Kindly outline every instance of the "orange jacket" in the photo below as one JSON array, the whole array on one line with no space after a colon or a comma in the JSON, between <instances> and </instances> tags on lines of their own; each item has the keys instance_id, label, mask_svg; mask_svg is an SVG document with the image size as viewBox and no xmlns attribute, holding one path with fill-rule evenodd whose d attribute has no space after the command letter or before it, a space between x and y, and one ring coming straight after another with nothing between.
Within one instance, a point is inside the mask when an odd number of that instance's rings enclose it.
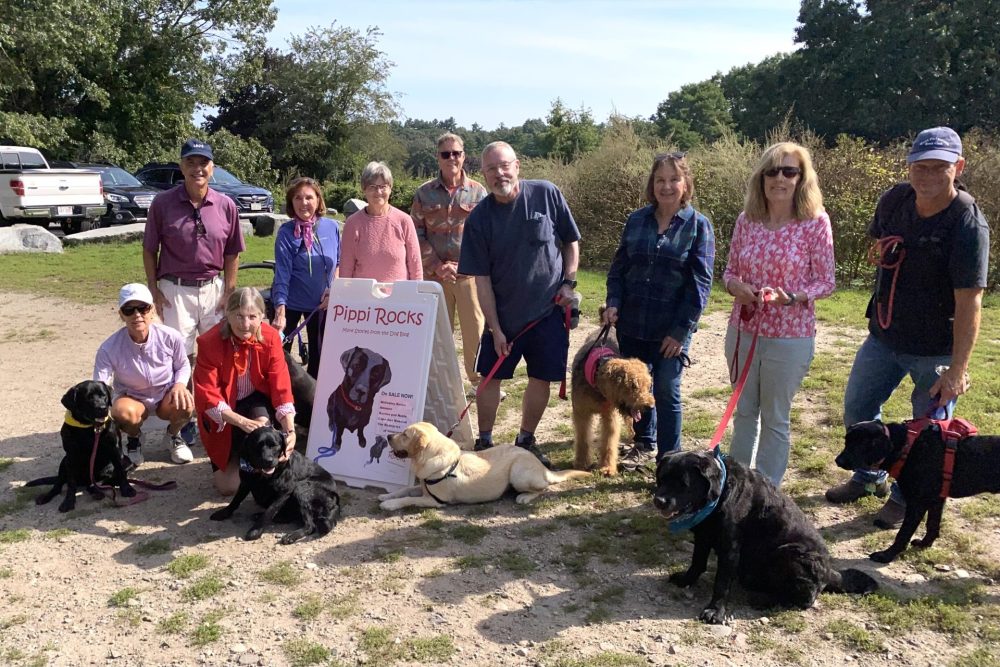
<instances>
[{"instance_id":1,"label":"orange jacket","mask_svg":"<svg viewBox=\"0 0 1000 667\"><path fill-rule=\"evenodd\" d=\"M222 338L222 322L197 338L197 356L194 374L195 403L201 439L212 462L221 469L226 469L230 457L232 425L227 424L220 430L217 422L207 416L206 411L224 401L234 410L237 402L236 391L236 374L231 340ZM274 408L293 401L288 369L285 361L279 333L267 323L261 323L261 330L264 340L262 344L252 349L249 371L251 382L256 389L269 397Z\"/></svg>"}]
</instances>

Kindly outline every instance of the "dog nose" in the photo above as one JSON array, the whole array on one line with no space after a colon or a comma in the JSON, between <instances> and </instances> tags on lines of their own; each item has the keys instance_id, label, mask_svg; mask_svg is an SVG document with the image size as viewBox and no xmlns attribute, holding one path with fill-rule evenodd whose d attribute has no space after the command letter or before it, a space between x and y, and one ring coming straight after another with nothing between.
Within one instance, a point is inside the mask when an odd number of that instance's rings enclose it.
<instances>
[{"instance_id":1,"label":"dog nose","mask_svg":"<svg viewBox=\"0 0 1000 667\"><path fill-rule=\"evenodd\" d=\"M836 465L842 469L849 470L853 470L854 466L850 465L850 463L844 453L842 453L836 457L835 461Z\"/></svg>"},{"instance_id":2,"label":"dog nose","mask_svg":"<svg viewBox=\"0 0 1000 667\"><path fill-rule=\"evenodd\" d=\"M669 504L668 499L658 495L654 495L653 501L656 508L661 510L665 509Z\"/></svg>"}]
</instances>

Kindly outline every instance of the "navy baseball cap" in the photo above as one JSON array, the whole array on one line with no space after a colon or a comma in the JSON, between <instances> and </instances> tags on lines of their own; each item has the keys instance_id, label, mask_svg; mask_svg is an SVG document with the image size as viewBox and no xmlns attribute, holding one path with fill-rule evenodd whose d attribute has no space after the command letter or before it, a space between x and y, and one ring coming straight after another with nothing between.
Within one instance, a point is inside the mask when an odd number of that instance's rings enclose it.
<instances>
[{"instance_id":1,"label":"navy baseball cap","mask_svg":"<svg viewBox=\"0 0 1000 667\"><path fill-rule=\"evenodd\" d=\"M212 148L209 144L200 140L192 138L186 141L182 146L180 154L181 159L192 155L203 156L210 160L214 160Z\"/></svg>"},{"instance_id":2,"label":"navy baseball cap","mask_svg":"<svg viewBox=\"0 0 1000 667\"><path fill-rule=\"evenodd\" d=\"M958 134L949 127L936 127L921 131L917 136L906 159L907 164L923 160L940 160L955 164L962 155L962 143Z\"/></svg>"}]
</instances>

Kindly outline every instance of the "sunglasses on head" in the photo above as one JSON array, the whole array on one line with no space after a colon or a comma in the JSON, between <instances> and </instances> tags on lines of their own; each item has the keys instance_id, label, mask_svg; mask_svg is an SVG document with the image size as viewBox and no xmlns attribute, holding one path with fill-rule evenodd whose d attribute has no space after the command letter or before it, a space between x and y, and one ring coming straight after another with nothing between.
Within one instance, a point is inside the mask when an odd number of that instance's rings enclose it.
<instances>
[{"instance_id":1,"label":"sunglasses on head","mask_svg":"<svg viewBox=\"0 0 1000 667\"><path fill-rule=\"evenodd\" d=\"M148 314L153 307L149 304L141 304L143 305L124 306L120 308L120 312L126 317L130 317L137 312L143 315Z\"/></svg>"},{"instance_id":2,"label":"sunglasses on head","mask_svg":"<svg viewBox=\"0 0 1000 667\"><path fill-rule=\"evenodd\" d=\"M207 231L201 217L200 208L195 208L192 217L195 223L196 233L198 237L203 237L207 236Z\"/></svg>"},{"instance_id":3,"label":"sunglasses on head","mask_svg":"<svg viewBox=\"0 0 1000 667\"><path fill-rule=\"evenodd\" d=\"M439 154L442 159L457 158L461 157L464 153L464 151L440 151Z\"/></svg>"},{"instance_id":4,"label":"sunglasses on head","mask_svg":"<svg viewBox=\"0 0 1000 667\"><path fill-rule=\"evenodd\" d=\"M779 167L775 167L764 171L764 175L768 177L775 177L780 173L787 179L792 179L801 174L802 170L798 167L783 166Z\"/></svg>"}]
</instances>

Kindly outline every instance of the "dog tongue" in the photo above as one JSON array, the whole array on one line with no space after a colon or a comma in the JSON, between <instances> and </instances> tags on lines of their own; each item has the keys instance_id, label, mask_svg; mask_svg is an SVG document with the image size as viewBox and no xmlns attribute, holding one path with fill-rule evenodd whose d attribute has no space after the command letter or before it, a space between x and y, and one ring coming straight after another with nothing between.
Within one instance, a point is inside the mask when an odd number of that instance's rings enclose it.
<instances>
[{"instance_id":1,"label":"dog tongue","mask_svg":"<svg viewBox=\"0 0 1000 667\"><path fill-rule=\"evenodd\" d=\"M636 409L632 411L631 415L634 422L638 422L642 419L642 414L640 410Z\"/></svg>"}]
</instances>

